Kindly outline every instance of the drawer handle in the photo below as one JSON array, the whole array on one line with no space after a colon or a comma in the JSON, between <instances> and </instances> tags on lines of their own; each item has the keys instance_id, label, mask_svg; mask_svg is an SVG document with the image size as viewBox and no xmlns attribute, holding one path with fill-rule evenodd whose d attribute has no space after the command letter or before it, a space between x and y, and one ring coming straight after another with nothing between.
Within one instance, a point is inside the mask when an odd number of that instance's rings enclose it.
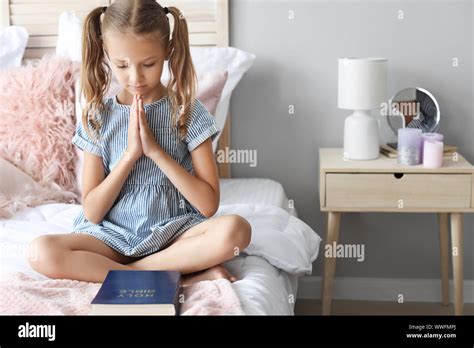
<instances>
[{"instance_id":1,"label":"drawer handle","mask_svg":"<svg viewBox=\"0 0 474 348\"><path fill-rule=\"evenodd\" d=\"M404 173L394 173L394 177L398 179L402 178L404 175Z\"/></svg>"}]
</instances>

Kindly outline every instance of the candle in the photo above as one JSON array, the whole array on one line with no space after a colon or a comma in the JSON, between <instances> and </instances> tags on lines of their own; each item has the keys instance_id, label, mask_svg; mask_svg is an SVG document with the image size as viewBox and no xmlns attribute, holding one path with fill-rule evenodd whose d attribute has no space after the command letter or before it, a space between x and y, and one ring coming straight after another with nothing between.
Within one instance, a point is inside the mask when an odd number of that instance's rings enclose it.
<instances>
[{"instance_id":1,"label":"candle","mask_svg":"<svg viewBox=\"0 0 474 348\"><path fill-rule=\"evenodd\" d=\"M398 131L398 144L397 148L398 152L398 163L404 165L416 165L421 163L420 159L421 155L422 133L421 129L411 128L399 128Z\"/></svg>"},{"instance_id":2,"label":"candle","mask_svg":"<svg viewBox=\"0 0 474 348\"><path fill-rule=\"evenodd\" d=\"M442 167L443 159L443 146L444 148L443 142L439 141L434 141L426 140L424 144L423 165L428 168L437 168Z\"/></svg>"},{"instance_id":3,"label":"candle","mask_svg":"<svg viewBox=\"0 0 474 348\"><path fill-rule=\"evenodd\" d=\"M444 137L442 134L438 133L423 133L422 135L423 139L421 149L421 162L423 162L423 157L424 159L423 153L424 155L424 143L426 140L433 141L438 141L443 142L444 138Z\"/></svg>"}]
</instances>

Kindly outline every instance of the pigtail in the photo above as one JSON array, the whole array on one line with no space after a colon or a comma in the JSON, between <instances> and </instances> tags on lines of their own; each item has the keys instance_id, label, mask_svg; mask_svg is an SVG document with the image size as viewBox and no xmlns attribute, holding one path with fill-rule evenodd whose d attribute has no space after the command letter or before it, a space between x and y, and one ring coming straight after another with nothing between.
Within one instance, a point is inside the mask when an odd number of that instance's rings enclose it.
<instances>
[{"instance_id":1,"label":"pigtail","mask_svg":"<svg viewBox=\"0 0 474 348\"><path fill-rule=\"evenodd\" d=\"M171 112L173 126L178 126L180 137L184 138L187 132L186 124L191 112L195 99L197 87L197 79L192 60L189 45L189 40L188 27L185 19L181 12L175 7L168 7L168 11L174 17L174 26L171 39L169 43L170 47L170 54L168 63L170 74L170 78L167 87L168 94L170 98L172 108Z\"/></svg>"},{"instance_id":2,"label":"pigtail","mask_svg":"<svg viewBox=\"0 0 474 348\"><path fill-rule=\"evenodd\" d=\"M90 12L85 19L83 30L81 78L81 87L80 96L83 92L86 100L86 104L82 114L82 123L84 128L91 138L97 139L99 134L100 126L99 114L104 110L103 98L110 83L111 69L104 59L103 37L101 27L101 16L104 12L104 7L98 7ZM90 131L89 123L95 133L93 137Z\"/></svg>"}]
</instances>

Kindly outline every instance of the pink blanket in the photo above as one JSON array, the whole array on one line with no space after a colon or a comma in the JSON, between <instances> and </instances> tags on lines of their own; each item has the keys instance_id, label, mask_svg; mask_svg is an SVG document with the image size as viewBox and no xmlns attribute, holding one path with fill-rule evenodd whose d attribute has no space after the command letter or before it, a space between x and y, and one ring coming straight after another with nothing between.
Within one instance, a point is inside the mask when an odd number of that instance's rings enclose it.
<instances>
[{"instance_id":1,"label":"pink blanket","mask_svg":"<svg viewBox=\"0 0 474 348\"><path fill-rule=\"evenodd\" d=\"M2 276L0 283L0 315L91 315L91 307L90 303L97 293L101 285L100 283L91 283L79 281L62 279L37 280L23 273L18 272ZM239 300L229 281L224 279L209 281L203 281L182 287L183 302L180 307L180 315L244 315L243 310Z\"/></svg>"}]
</instances>

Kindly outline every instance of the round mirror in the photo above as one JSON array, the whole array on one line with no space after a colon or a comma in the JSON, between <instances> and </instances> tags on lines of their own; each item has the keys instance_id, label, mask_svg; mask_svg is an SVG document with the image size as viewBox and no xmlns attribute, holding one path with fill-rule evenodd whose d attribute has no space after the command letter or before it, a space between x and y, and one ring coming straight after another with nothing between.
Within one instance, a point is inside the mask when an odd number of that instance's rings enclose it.
<instances>
[{"instance_id":1,"label":"round mirror","mask_svg":"<svg viewBox=\"0 0 474 348\"><path fill-rule=\"evenodd\" d=\"M430 92L420 87L414 88L406 88L396 93L390 100L391 112L387 119L389 126L397 136L399 128L416 128L421 129L423 133L435 133L439 129L440 119L440 111L438 102Z\"/></svg>"}]
</instances>

